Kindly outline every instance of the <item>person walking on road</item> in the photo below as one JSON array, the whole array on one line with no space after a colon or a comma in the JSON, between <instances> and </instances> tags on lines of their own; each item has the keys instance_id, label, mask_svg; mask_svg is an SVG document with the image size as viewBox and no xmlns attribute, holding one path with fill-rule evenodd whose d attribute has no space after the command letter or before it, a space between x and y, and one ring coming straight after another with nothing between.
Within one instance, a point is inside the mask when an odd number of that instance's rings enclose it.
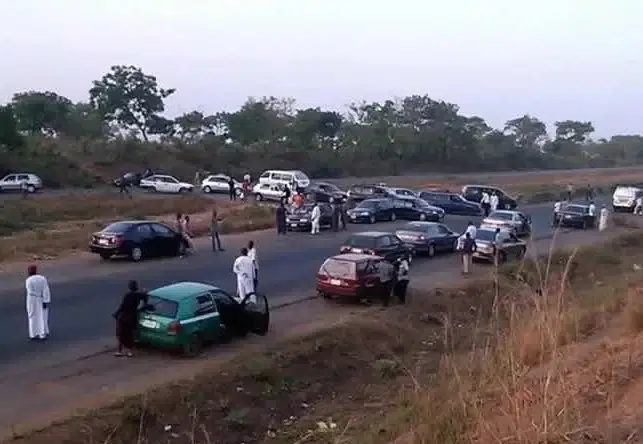
<instances>
[{"instance_id":1,"label":"person walking on road","mask_svg":"<svg viewBox=\"0 0 643 444\"><path fill-rule=\"evenodd\" d=\"M591 220L591 228L596 228L597 224L596 223L596 206L592 200L588 208L588 215L590 216Z\"/></svg>"},{"instance_id":2,"label":"person walking on road","mask_svg":"<svg viewBox=\"0 0 643 444\"><path fill-rule=\"evenodd\" d=\"M594 200L594 192L593 187L589 184L586 185L585 196L587 201L591 201Z\"/></svg>"},{"instance_id":3,"label":"person walking on road","mask_svg":"<svg viewBox=\"0 0 643 444\"><path fill-rule=\"evenodd\" d=\"M221 220L220 220L216 206L213 206L211 214L210 228L210 232L212 244L212 248L214 252L221 251L226 251L222 247L219 233Z\"/></svg>"},{"instance_id":4,"label":"person walking on road","mask_svg":"<svg viewBox=\"0 0 643 444\"><path fill-rule=\"evenodd\" d=\"M138 282L131 279L128 283L128 291L124 296L118 308L113 315L116 322L116 334L118 342L118 349L114 356L124 356L131 357L133 349L135 334L138 322L139 310L147 304L148 300L148 296L146 292L139 291Z\"/></svg>"},{"instance_id":5,"label":"person walking on road","mask_svg":"<svg viewBox=\"0 0 643 444\"><path fill-rule=\"evenodd\" d=\"M562 208L562 202L559 200L554 203L552 226L553 227L559 224L559 215Z\"/></svg>"},{"instance_id":6,"label":"person walking on road","mask_svg":"<svg viewBox=\"0 0 643 444\"><path fill-rule=\"evenodd\" d=\"M314 235L318 234L320 232L320 228L321 210L319 204L320 203L315 202L315 204L312 210L311 217L311 234Z\"/></svg>"},{"instance_id":7,"label":"person walking on road","mask_svg":"<svg viewBox=\"0 0 643 444\"><path fill-rule=\"evenodd\" d=\"M604 205L600 211L599 220L599 231L603 231L607 228L608 222L609 211L608 210Z\"/></svg>"},{"instance_id":8,"label":"person walking on road","mask_svg":"<svg viewBox=\"0 0 643 444\"><path fill-rule=\"evenodd\" d=\"M495 212L497 210L499 203L499 197L495 191L494 191L491 196L490 199L490 210L491 212Z\"/></svg>"},{"instance_id":9,"label":"person walking on road","mask_svg":"<svg viewBox=\"0 0 643 444\"><path fill-rule=\"evenodd\" d=\"M232 201L236 201L236 193L235 184L234 180L232 176L230 176L228 181L229 193L229 200Z\"/></svg>"},{"instance_id":10,"label":"person walking on road","mask_svg":"<svg viewBox=\"0 0 643 444\"><path fill-rule=\"evenodd\" d=\"M256 292L258 288L258 259L257 250L254 241L250 240L248 244L248 257L252 260L253 266L253 277L254 291Z\"/></svg>"},{"instance_id":11,"label":"person walking on road","mask_svg":"<svg viewBox=\"0 0 643 444\"><path fill-rule=\"evenodd\" d=\"M286 210L283 199L281 200L279 205L276 210L276 222L277 234L286 235L287 228L286 227Z\"/></svg>"},{"instance_id":12,"label":"person walking on road","mask_svg":"<svg viewBox=\"0 0 643 444\"><path fill-rule=\"evenodd\" d=\"M237 297L240 302L242 302L248 298L249 302L253 302L256 303L256 299L254 285L254 266L252 261L248 256L248 249L244 246L241 250L240 255L235 260L233 264L233 271L237 278Z\"/></svg>"},{"instance_id":13,"label":"person walking on road","mask_svg":"<svg viewBox=\"0 0 643 444\"><path fill-rule=\"evenodd\" d=\"M573 184L569 183L567 186L567 200L571 202L573 197L574 192L574 188Z\"/></svg>"},{"instance_id":14,"label":"person walking on road","mask_svg":"<svg viewBox=\"0 0 643 444\"><path fill-rule=\"evenodd\" d=\"M491 205L490 201L491 199L489 194L485 191L483 191L481 199L481 205L484 212L484 216L487 217L489 216L490 212Z\"/></svg>"},{"instance_id":15,"label":"person walking on road","mask_svg":"<svg viewBox=\"0 0 643 444\"><path fill-rule=\"evenodd\" d=\"M397 274L397 279L396 279L393 291L394 294L403 305L406 301L406 298L409 281L409 275L410 267L409 262L407 257L402 257L397 260L395 266L395 270Z\"/></svg>"},{"instance_id":16,"label":"person walking on road","mask_svg":"<svg viewBox=\"0 0 643 444\"><path fill-rule=\"evenodd\" d=\"M47 279L42 275L38 274L37 266L32 264L28 268L27 272L28 276L25 282L26 294L26 307L28 319L28 328L30 340L45 340L49 334L48 316L49 317L48 307L51 300L50 290Z\"/></svg>"},{"instance_id":17,"label":"person walking on road","mask_svg":"<svg viewBox=\"0 0 643 444\"><path fill-rule=\"evenodd\" d=\"M643 196L638 196L635 201L635 205L634 209L633 214L638 215L639 215L643 214Z\"/></svg>"},{"instance_id":18,"label":"person walking on road","mask_svg":"<svg viewBox=\"0 0 643 444\"><path fill-rule=\"evenodd\" d=\"M463 268L463 274L469 274L472 261L472 256L476 249L476 245L475 241L468 232L466 232L461 251L462 256Z\"/></svg>"}]
</instances>

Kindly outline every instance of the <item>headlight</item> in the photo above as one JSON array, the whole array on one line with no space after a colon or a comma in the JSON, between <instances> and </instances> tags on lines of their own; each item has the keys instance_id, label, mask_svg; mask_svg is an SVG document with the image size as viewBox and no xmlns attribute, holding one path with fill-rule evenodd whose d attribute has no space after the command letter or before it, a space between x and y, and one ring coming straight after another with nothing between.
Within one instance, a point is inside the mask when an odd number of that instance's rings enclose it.
<instances>
[{"instance_id":1,"label":"headlight","mask_svg":"<svg viewBox=\"0 0 643 444\"><path fill-rule=\"evenodd\" d=\"M362 212L358 214L361 216L368 216L371 214L367 212Z\"/></svg>"}]
</instances>

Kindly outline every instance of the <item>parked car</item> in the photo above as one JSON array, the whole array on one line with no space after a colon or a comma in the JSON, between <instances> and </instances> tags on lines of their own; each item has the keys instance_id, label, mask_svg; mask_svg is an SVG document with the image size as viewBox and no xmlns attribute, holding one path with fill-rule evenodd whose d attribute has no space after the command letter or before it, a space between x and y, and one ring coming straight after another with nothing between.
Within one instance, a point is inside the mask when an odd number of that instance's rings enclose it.
<instances>
[{"instance_id":1,"label":"parked car","mask_svg":"<svg viewBox=\"0 0 643 444\"><path fill-rule=\"evenodd\" d=\"M441 208L448 214L472 216L479 216L483 214L483 212L479 203L468 201L458 194L438 191L422 191L420 194L420 198L431 205Z\"/></svg>"},{"instance_id":2,"label":"parked car","mask_svg":"<svg viewBox=\"0 0 643 444\"><path fill-rule=\"evenodd\" d=\"M465 185L462 189L461 195L467 200L474 202L480 203L483 192L487 192L490 196L495 192L499 199L498 209L515 210L518 205L517 199L510 196L503 190L501 188L484 185Z\"/></svg>"},{"instance_id":3,"label":"parked car","mask_svg":"<svg viewBox=\"0 0 643 444\"><path fill-rule=\"evenodd\" d=\"M379 198L384 198L391 197L391 193L389 192L387 187L385 185L356 184L348 188L347 194L347 198L357 203L364 200L368 199Z\"/></svg>"},{"instance_id":4,"label":"parked car","mask_svg":"<svg viewBox=\"0 0 643 444\"><path fill-rule=\"evenodd\" d=\"M419 196L418 192L405 188L387 187L388 192L393 196L395 197L402 198L415 198L419 197Z\"/></svg>"},{"instance_id":5,"label":"parked car","mask_svg":"<svg viewBox=\"0 0 643 444\"><path fill-rule=\"evenodd\" d=\"M340 254L347 253L366 254L380 256L391 262L395 261L399 258L413 255L413 249L407 245L393 233L381 232L368 232L354 233L345 241L340 249Z\"/></svg>"},{"instance_id":6,"label":"parked car","mask_svg":"<svg viewBox=\"0 0 643 444\"><path fill-rule=\"evenodd\" d=\"M500 210L492 213L481 222L481 227L488 227L493 229L498 228L508 229L519 237L524 236L530 236L532 229L530 216L526 215L521 212L508 210Z\"/></svg>"},{"instance_id":7,"label":"parked car","mask_svg":"<svg viewBox=\"0 0 643 444\"><path fill-rule=\"evenodd\" d=\"M187 245L182 235L176 231L162 223L150 221L121 221L110 224L100 231L92 234L88 249L93 253L99 254L104 259L109 259L115 256L128 256L134 261L139 261L144 258L171 256L181 256L185 253Z\"/></svg>"},{"instance_id":8,"label":"parked car","mask_svg":"<svg viewBox=\"0 0 643 444\"><path fill-rule=\"evenodd\" d=\"M22 191L23 184L26 184L26 191L30 193L35 193L43 188L43 182L37 175L30 173L16 173L7 175L0 180L0 192L15 192Z\"/></svg>"},{"instance_id":9,"label":"parked car","mask_svg":"<svg viewBox=\"0 0 643 444\"><path fill-rule=\"evenodd\" d=\"M140 187L149 191L164 193L179 193L192 192L194 188L194 185L189 183L180 181L173 176L156 174L145 178L140 181Z\"/></svg>"},{"instance_id":10,"label":"parked car","mask_svg":"<svg viewBox=\"0 0 643 444\"><path fill-rule=\"evenodd\" d=\"M474 260L488 261L493 262L495 248L498 248L498 262L503 263L512 258L521 259L525 256L527 249L527 243L520 239L512 231L505 229L501 229L496 244L496 230L491 228L479 228L476 233L476 237L475 241L477 248L473 255Z\"/></svg>"},{"instance_id":11,"label":"parked car","mask_svg":"<svg viewBox=\"0 0 643 444\"><path fill-rule=\"evenodd\" d=\"M266 200L275 201L279 201L285 197L285 189L283 184L258 183L253 187L252 192L257 202Z\"/></svg>"},{"instance_id":12,"label":"parked car","mask_svg":"<svg viewBox=\"0 0 643 444\"><path fill-rule=\"evenodd\" d=\"M359 300L377 296L384 290L380 277L380 265L385 259L379 256L364 254L347 253L334 256L325 260L318 272L316 278L316 289L319 295L328 299L335 297L349 298Z\"/></svg>"},{"instance_id":13,"label":"parked car","mask_svg":"<svg viewBox=\"0 0 643 444\"><path fill-rule=\"evenodd\" d=\"M208 175L201 183L201 190L205 193L224 193L228 194L230 189L229 184L230 177L226 175L222 174ZM236 195L240 195L242 193L243 187L242 183L234 179L233 180Z\"/></svg>"},{"instance_id":14,"label":"parked car","mask_svg":"<svg viewBox=\"0 0 643 444\"><path fill-rule=\"evenodd\" d=\"M410 197L412 198L403 198L393 199L394 212L397 219L402 219L409 220L432 221L436 222L442 220L445 215L445 211L441 208L430 205L422 199Z\"/></svg>"},{"instance_id":15,"label":"parked car","mask_svg":"<svg viewBox=\"0 0 643 444\"><path fill-rule=\"evenodd\" d=\"M379 221L396 221L396 216L392 199L384 198L382 199L368 199L360 202L353 208L347 211L349 222L354 223L369 223L373 224Z\"/></svg>"},{"instance_id":16,"label":"parked car","mask_svg":"<svg viewBox=\"0 0 643 444\"><path fill-rule=\"evenodd\" d=\"M117 187L121 187L123 185L131 187L139 187L141 180L149 177L154 175L153 171L148 168L142 173L128 172L124 174L120 177L113 180L112 184Z\"/></svg>"},{"instance_id":17,"label":"parked car","mask_svg":"<svg viewBox=\"0 0 643 444\"><path fill-rule=\"evenodd\" d=\"M260 175L259 180L259 184L280 185L287 185L293 189L302 190L306 188L310 185L310 179L306 174L298 170L267 170Z\"/></svg>"},{"instance_id":18,"label":"parked car","mask_svg":"<svg viewBox=\"0 0 643 444\"><path fill-rule=\"evenodd\" d=\"M591 216L589 213L589 205L569 203L562 205L561 209L556 218L556 223L561 227L570 227L583 229L594 228L596 223L596 215Z\"/></svg>"},{"instance_id":19,"label":"parked car","mask_svg":"<svg viewBox=\"0 0 643 444\"><path fill-rule=\"evenodd\" d=\"M311 220L312 210L315 204L311 203L305 203L302 207L298 208L289 207L286 217L287 229L293 231L311 231ZM321 216L320 221L320 228L331 227L333 211L331 206L326 203L320 203Z\"/></svg>"},{"instance_id":20,"label":"parked car","mask_svg":"<svg viewBox=\"0 0 643 444\"><path fill-rule=\"evenodd\" d=\"M332 198L334 201L339 201L344 202L347 198L347 194L334 184L326 182L313 182L306 188L305 193L307 196L312 195L315 201L322 202L330 202Z\"/></svg>"},{"instance_id":21,"label":"parked car","mask_svg":"<svg viewBox=\"0 0 643 444\"><path fill-rule=\"evenodd\" d=\"M617 186L613 194L612 207L615 212L619 212L624 211L632 213L636 205L636 199L643 196L643 189L638 187L628 186Z\"/></svg>"},{"instance_id":22,"label":"parked car","mask_svg":"<svg viewBox=\"0 0 643 444\"><path fill-rule=\"evenodd\" d=\"M238 300L220 288L207 284L195 282L181 282L154 289L148 292L148 302L140 312L136 333L136 343L161 349L180 350L188 357L199 356L204 344L245 336L250 332L260 335L266 335L269 329L270 315L267 298L258 294L256 303Z\"/></svg>"},{"instance_id":23,"label":"parked car","mask_svg":"<svg viewBox=\"0 0 643 444\"><path fill-rule=\"evenodd\" d=\"M455 252L458 245L458 238L460 234L453 231L444 224L433 222L410 222L395 232L398 238L402 240L406 245L412 248L417 253L424 253L431 257L440 252Z\"/></svg>"}]
</instances>

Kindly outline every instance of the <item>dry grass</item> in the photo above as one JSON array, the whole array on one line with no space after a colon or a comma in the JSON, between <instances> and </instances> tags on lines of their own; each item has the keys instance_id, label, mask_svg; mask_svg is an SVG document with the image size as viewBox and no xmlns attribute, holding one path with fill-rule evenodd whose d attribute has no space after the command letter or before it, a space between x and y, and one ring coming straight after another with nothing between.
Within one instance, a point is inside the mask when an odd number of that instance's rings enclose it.
<instances>
[{"instance_id":1,"label":"dry grass","mask_svg":"<svg viewBox=\"0 0 643 444\"><path fill-rule=\"evenodd\" d=\"M643 373L643 305L643 277L633 264L642 259L643 233L623 236L607 244L582 250L573 255L555 253L547 260L502 268L495 282L472 282L465 289L438 291L412 298L410 306L382 310L375 308L354 317L352 323L225 364L198 377L144 394L11 442L32 444L49 443L218 443L261 442L286 443L478 443L639 442L638 427L643 417L638 407Z\"/></svg>"},{"instance_id":2,"label":"dry grass","mask_svg":"<svg viewBox=\"0 0 643 444\"><path fill-rule=\"evenodd\" d=\"M0 238L0 258L4 261L28 260L54 258L76 251L86 251L90 234L112 221L126 219L146 219L151 218L173 224L176 212L191 215L191 229L197 237L208 233L211 209L216 203L220 216L224 219L221 226L222 233L242 232L274 227L274 214L272 208L254 205L232 204L225 202L215 202L208 198L197 196L171 196L137 195L132 199L118 197L112 193L66 196L31 196L26 199L18 198L9 198L3 201L4 206L0 220L0 229L4 230L5 236Z\"/></svg>"}]
</instances>

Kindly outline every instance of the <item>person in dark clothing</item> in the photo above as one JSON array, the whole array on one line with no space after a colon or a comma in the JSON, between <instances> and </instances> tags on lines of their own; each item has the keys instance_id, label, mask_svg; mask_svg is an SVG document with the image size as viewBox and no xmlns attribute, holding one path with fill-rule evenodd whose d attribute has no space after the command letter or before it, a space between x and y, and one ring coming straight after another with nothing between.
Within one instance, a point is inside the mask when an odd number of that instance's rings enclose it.
<instances>
[{"instance_id":1,"label":"person in dark clothing","mask_svg":"<svg viewBox=\"0 0 643 444\"><path fill-rule=\"evenodd\" d=\"M396 261L394 266L397 278L394 286L393 293L403 305L406 301L406 297L409 281L409 270L410 270L408 257L402 257Z\"/></svg>"},{"instance_id":2,"label":"person in dark clothing","mask_svg":"<svg viewBox=\"0 0 643 444\"><path fill-rule=\"evenodd\" d=\"M469 274L472 261L472 257L477 248L474 237L473 239L468 231L467 233L466 231L461 253L462 254L463 268L463 274Z\"/></svg>"},{"instance_id":3,"label":"person in dark clothing","mask_svg":"<svg viewBox=\"0 0 643 444\"><path fill-rule=\"evenodd\" d=\"M379 265L380 283L380 297L384 306L389 306L390 302L390 297L392 292L395 287L397 281L397 277L394 266L390 262L386 261L382 261Z\"/></svg>"},{"instance_id":4,"label":"person in dark clothing","mask_svg":"<svg viewBox=\"0 0 643 444\"><path fill-rule=\"evenodd\" d=\"M341 208L340 204L333 199L331 197L332 211L332 215L331 226L332 230L336 232L339 231L339 227L341 216Z\"/></svg>"},{"instance_id":5,"label":"person in dark clothing","mask_svg":"<svg viewBox=\"0 0 643 444\"><path fill-rule=\"evenodd\" d=\"M219 251L225 251L222 246L219 234L220 224L221 221L218 215L216 207L213 207L211 212L210 231L212 244L212 248L214 252Z\"/></svg>"},{"instance_id":6,"label":"person in dark clothing","mask_svg":"<svg viewBox=\"0 0 643 444\"><path fill-rule=\"evenodd\" d=\"M348 220L347 208L348 204L347 202L343 202L340 206L340 217L342 225L342 231L343 231L347 230Z\"/></svg>"},{"instance_id":7,"label":"person in dark clothing","mask_svg":"<svg viewBox=\"0 0 643 444\"><path fill-rule=\"evenodd\" d=\"M228 183L229 189L229 199L232 201L236 201L236 192L234 180L230 175Z\"/></svg>"},{"instance_id":8,"label":"person in dark clothing","mask_svg":"<svg viewBox=\"0 0 643 444\"><path fill-rule=\"evenodd\" d=\"M277 234L281 234L286 235L286 209L284 205L284 201L282 199L276 211L276 218Z\"/></svg>"},{"instance_id":9,"label":"person in dark clothing","mask_svg":"<svg viewBox=\"0 0 643 444\"><path fill-rule=\"evenodd\" d=\"M138 320L139 309L147 303L148 299L147 293L139 291L138 283L133 280L128 282L128 291L125 295L119 307L113 315L117 323L116 333L118 341L118 349L114 356L126 356L131 357ZM123 349L128 349L125 353Z\"/></svg>"},{"instance_id":10,"label":"person in dark clothing","mask_svg":"<svg viewBox=\"0 0 643 444\"><path fill-rule=\"evenodd\" d=\"M585 192L586 198L587 201L591 201L594 200L594 194L592 186L589 184L587 184Z\"/></svg>"},{"instance_id":11,"label":"person in dark clothing","mask_svg":"<svg viewBox=\"0 0 643 444\"><path fill-rule=\"evenodd\" d=\"M284 185L283 191L284 193L284 199L288 202L292 194L290 188L287 186L289 185Z\"/></svg>"}]
</instances>

